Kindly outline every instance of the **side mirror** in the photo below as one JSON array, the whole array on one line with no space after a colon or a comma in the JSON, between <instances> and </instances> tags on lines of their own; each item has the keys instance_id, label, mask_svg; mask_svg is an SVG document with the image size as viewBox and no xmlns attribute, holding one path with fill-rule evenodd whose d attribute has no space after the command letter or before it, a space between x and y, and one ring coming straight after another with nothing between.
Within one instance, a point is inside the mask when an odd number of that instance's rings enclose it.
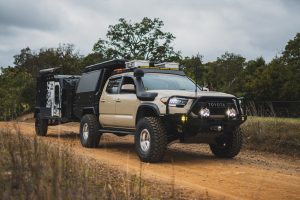
<instances>
[{"instance_id":1,"label":"side mirror","mask_svg":"<svg viewBox=\"0 0 300 200\"><path fill-rule=\"evenodd\" d=\"M209 91L209 89L205 87L202 87L202 91Z\"/></svg>"},{"instance_id":2,"label":"side mirror","mask_svg":"<svg viewBox=\"0 0 300 200\"><path fill-rule=\"evenodd\" d=\"M144 71L141 69L136 69L134 72L134 77L138 78L142 78L144 75Z\"/></svg>"},{"instance_id":3,"label":"side mirror","mask_svg":"<svg viewBox=\"0 0 300 200\"><path fill-rule=\"evenodd\" d=\"M121 86L121 94L122 92L125 93L135 93L136 89L135 91L135 86L132 84L125 84Z\"/></svg>"}]
</instances>

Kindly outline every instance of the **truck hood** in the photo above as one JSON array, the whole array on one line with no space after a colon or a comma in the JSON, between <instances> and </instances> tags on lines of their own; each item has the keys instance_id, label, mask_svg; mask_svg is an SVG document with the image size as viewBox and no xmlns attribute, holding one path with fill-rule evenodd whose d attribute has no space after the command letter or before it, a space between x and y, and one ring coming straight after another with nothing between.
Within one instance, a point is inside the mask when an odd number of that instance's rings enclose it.
<instances>
[{"instance_id":1,"label":"truck hood","mask_svg":"<svg viewBox=\"0 0 300 200\"><path fill-rule=\"evenodd\" d=\"M149 92L153 92L158 93L158 97L162 98L163 97L169 97L174 95L187 96L191 97L195 97L195 92L190 91L172 90L149 90ZM197 92L197 97L203 97L207 96L218 97L226 97L235 98L235 96L230 94L220 92L210 91L199 91L201 92Z\"/></svg>"}]
</instances>

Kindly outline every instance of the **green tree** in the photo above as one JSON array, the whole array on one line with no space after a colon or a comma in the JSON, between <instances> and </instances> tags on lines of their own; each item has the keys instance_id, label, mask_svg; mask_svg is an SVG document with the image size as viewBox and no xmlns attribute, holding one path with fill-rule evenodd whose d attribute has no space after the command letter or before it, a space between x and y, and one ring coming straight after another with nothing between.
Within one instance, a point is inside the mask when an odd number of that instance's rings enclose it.
<instances>
[{"instance_id":1,"label":"green tree","mask_svg":"<svg viewBox=\"0 0 300 200\"><path fill-rule=\"evenodd\" d=\"M265 94L265 90L256 86L260 85L261 81L264 81L262 77L262 73L265 69L266 68L266 64L265 60L261 57L260 57L255 60L251 60L246 63L246 66L243 73L244 73L244 81L243 90L247 99L255 100L256 99L261 99Z\"/></svg>"},{"instance_id":2,"label":"green tree","mask_svg":"<svg viewBox=\"0 0 300 200\"><path fill-rule=\"evenodd\" d=\"M56 67L61 67L61 74L81 74L83 66L82 65L82 57L75 50L73 45L68 44L66 45L61 45L57 48L51 48L41 49L37 52L33 52L29 47L22 49L19 54L14 56L15 60L14 62L15 66L14 68L10 67L1 69L2 73L0 76L0 116L4 116L13 117L25 111L28 111L33 109L35 101L36 83L36 77L41 69Z\"/></svg>"},{"instance_id":3,"label":"green tree","mask_svg":"<svg viewBox=\"0 0 300 200\"><path fill-rule=\"evenodd\" d=\"M100 53L94 52L87 55L88 56L83 57L80 63L80 64L82 71L84 67L98 63L102 62L106 60L102 54Z\"/></svg>"},{"instance_id":4,"label":"green tree","mask_svg":"<svg viewBox=\"0 0 300 200\"><path fill-rule=\"evenodd\" d=\"M184 58L184 59L180 61L180 64L184 71L185 71L186 75L193 79L198 85L202 86L206 86L207 84L204 78L207 71L203 64L203 60L202 62L203 56L199 54L195 55L197 56L187 57Z\"/></svg>"},{"instance_id":5,"label":"green tree","mask_svg":"<svg viewBox=\"0 0 300 200\"><path fill-rule=\"evenodd\" d=\"M175 36L169 32L164 32L161 30L164 25L163 21L162 21L157 18L152 19L144 17L141 22L133 23L122 18L119 19L119 23L108 27L108 31L106 35L107 39L106 41L101 38L94 44L93 51L102 54L106 59L116 58L139 59L151 60L155 60L162 61L177 58L180 56L180 52L175 52L173 46L172 48L172 43L175 38Z\"/></svg>"},{"instance_id":6,"label":"green tree","mask_svg":"<svg viewBox=\"0 0 300 200\"><path fill-rule=\"evenodd\" d=\"M250 98L255 100L264 101L292 101L300 99L300 38L300 34L298 33L293 40L290 40L285 47L285 49L280 57L275 57L269 64L265 64L263 59L261 58L254 61L249 61L245 70L246 74L246 79L245 90Z\"/></svg>"},{"instance_id":7,"label":"green tree","mask_svg":"<svg viewBox=\"0 0 300 200\"><path fill-rule=\"evenodd\" d=\"M31 105L34 103L34 91L33 91L35 87L31 88L34 81L30 73L24 72L16 68L9 67L7 68L2 68L2 73L0 76L0 119L9 119L18 116L19 114L29 110Z\"/></svg>"},{"instance_id":8,"label":"green tree","mask_svg":"<svg viewBox=\"0 0 300 200\"><path fill-rule=\"evenodd\" d=\"M285 45L285 50L283 51L281 59L282 65L286 73L285 73L287 78L283 85L281 89L281 98L287 98L290 100L300 100L300 81L299 83L300 77L300 33L297 33L293 40L290 40L286 46Z\"/></svg>"},{"instance_id":9,"label":"green tree","mask_svg":"<svg viewBox=\"0 0 300 200\"><path fill-rule=\"evenodd\" d=\"M15 67L31 74L35 77L41 69L56 67L61 67L62 73L71 74L80 74L82 69L80 62L82 58L76 50L75 51L74 45L70 44L61 44L56 48L41 48L38 52L34 52L28 47L21 50L20 53L14 56L15 62L14 60Z\"/></svg>"},{"instance_id":10,"label":"green tree","mask_svg":"<svg viewBox=\"0 0 300 200\"><path fill-rule=\"evenodd\" d=\"M207 73L205 76L205 80L208 84L209 88L213 90L217 90L235 94L238 95L244 95L242 88L244 78L243 76L243 72L245 65L245 58L239 55L231 53L226 52L226 53L222 55L223 56L217 58L217 61L211 62L205 64L205 68L207 69Z\"/></svg>"}]
</instances>

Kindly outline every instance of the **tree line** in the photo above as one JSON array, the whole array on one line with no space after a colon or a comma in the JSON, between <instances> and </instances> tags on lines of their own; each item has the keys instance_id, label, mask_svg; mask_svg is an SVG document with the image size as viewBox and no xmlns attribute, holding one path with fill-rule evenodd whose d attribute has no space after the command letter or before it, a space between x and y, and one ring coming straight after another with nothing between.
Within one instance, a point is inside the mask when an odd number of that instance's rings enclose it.
<instances>
[{"instance_id":1,"label":"tree line","mask_svg":"<svg viewBox=\"0 0 300 200\"><path fill-rule=\"evenodd\" d=\"M255 102L282 101L298 102L296 110L299 109L300 93L300 32L287 43L282 53L273 58L268 64L263 57L247 61L242 55L226 52L218 57L213 61L207 63L203 62L203 56L199 54L187 57L183 57L180 51L176 51L173 46L175 37L172 33L161 31L164 24L160 19L156 18L152 19L146 17L139 22L132 22L121 18L117 24L109 26L105 39L101 38L94 44L92 52L86 56L80 55L73 44L61 44L56 48L43 48L37 51L33 51L28 47L20 50L20 53L14 56L14 66L1 67L0 82L0 120L12 118L17 116L25 112L29 112L33 110L35 102L36 78L41 69L56 67L61 67L61 73L66 74L80 74L86 66L115 58L136 59L142 59L156 61L172 61L179 62L182 69L193 79L200 85L210 89L224 92L231 93L237 96L243 96L247 99Z\"/></svg>"}]
</instances>

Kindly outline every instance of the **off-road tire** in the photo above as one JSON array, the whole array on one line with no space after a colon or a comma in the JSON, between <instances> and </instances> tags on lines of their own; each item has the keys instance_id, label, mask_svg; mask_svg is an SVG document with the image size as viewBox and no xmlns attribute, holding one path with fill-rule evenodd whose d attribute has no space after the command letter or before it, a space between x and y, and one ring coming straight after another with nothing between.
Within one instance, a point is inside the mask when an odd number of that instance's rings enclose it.
<instances>
[{"instance_id":1,"label":"off-road tire","mask_svg":"<svg viewBox=\"0 0 300 200\"><path fill-rule=\"evenodd\" d=\"M100 125L96 116L91 114L87 114L82 117L80 125L80 139L82 146L89 148L95 148L99 145L101 134L100 132L99 134ZM88 133L87 133L84 138L84 134L83 127L86 126L88 127Z\"/></svg>"},{"instance_id":2,"label":"off-road tire","mask_svg":"<svg viewBox=\"0 0 300 200\"><path fill-rule=\"evenodd\" d=\"M163 159L165 152L167 148L167 133L166 128L161 120L157 117L146 117L139 120L137 126L135 137L135 145L136 151L141 161L146 162L150 162L152 163L159 162ZM146 129L150 134L150 143L148 151L143 151L140 140L142 131Z\"/></svg>"},{"instance_id":3,"label":"off-road tire","mask_svg":"<svg viewBox=\"0 0 300 200\"><path fill-rule=\"evenodd\" d=\"M225 135L216 140L216 144L210 144L210 148L213 154L218 157L223 158L232 158L236 156L240 151L242 147L243 141L243 137L240 127L229 132L224 133Z\"/></svg>"},{"instance_id":4,"label":"off-road tire","mask_svg":"<svg viewBox=\"0 0 300 200\"><path fill-rule=\"evenodd\" d=\"M45 136L47 135L48 125L48 120L46 119L41 119L41 117L40 113L37 113L35 120L35 127L36 135L41 136Z\"/></svg>"}]
</instances>

